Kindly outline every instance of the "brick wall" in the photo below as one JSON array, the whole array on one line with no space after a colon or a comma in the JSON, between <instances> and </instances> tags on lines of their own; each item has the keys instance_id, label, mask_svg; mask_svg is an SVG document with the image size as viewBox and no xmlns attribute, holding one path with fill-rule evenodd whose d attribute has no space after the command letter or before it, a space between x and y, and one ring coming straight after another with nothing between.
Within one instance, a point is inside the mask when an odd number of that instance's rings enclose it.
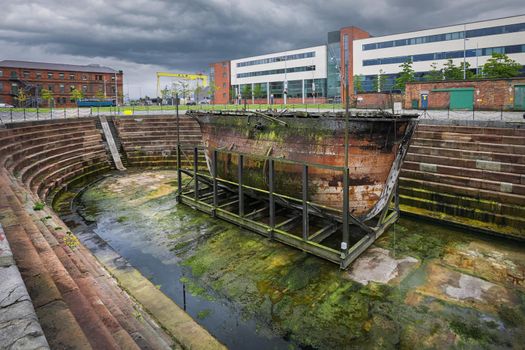
<instances>
[{"instance_id":1,"label":"brick wall","mask_svg":"<svg viewBox=\"0 0 525 350\"><path fill-rule=\"evenodd\" d=\"M394 102L402 102L403 98L402 94L392 94L384 92L375 92L371 93L360 93L356 95L350 105L360 108L380 108L382 109L391 108Z\"/></svg>"},{"instance_id":2,"label":"brick wall","mask_svg":"<svg viewBox=\"0 0 525 350\"><path fill-rule=\"evenodd\" d=\"M349 73L349 95L352 96L353 94L353 58L353 40L361 39L370 37L369 33L359 28L351 26L352 27L345 27L340 29L340 47L341 67L341 71L343 78L345 75L345 65L344 60L345 56L344 47L344 36L348 34L348 43L349 57L348 67ZM344 103L345 99L344 79L341 79L341 95Z\"/></svg>"},{"instance_id":3,"label":"brick wall","mask_svg":"<svg viewBox=\"0 0 525 350\"><path fill-rule=\"evenodd\" d=\"M50 89L54 95L54 107L76 107L76 101L71 102L71 87L84 92L85 98L93 98L98 91L104 92L105 89L107 98L114 98L115 74L111 73L88 72L46 69L0 67L2 74L0 77L0 83L3 87L0 91L0 99L3 103L7 103L17 106L18 104L16 97L12 92L12 84L15 83L20 87L24 87L26 83L33 85L39 84L41 89ZM117 73L117 87L119 102L122 103L123 87L123 73ZM35 97L34 87L29 93L30 97ZM48 106L47 101L41 101L41 106ZM60 89L63 84L63 90Z\"/></svg>"},{"instance_id":4,"label":"brick wall","mask_svg":"<svg viewBox=\"0 0 525 350\"><path fill-rule=\"evenodd\" d=\"M209 82L214 84L216 88L213 98L213 104L225 104L229 103L230 99L230 61L224 61L211 64L211 66L214 70L214 82Z\"/></svg>"},{"instance_id":5,"label":"brick wall","mask_svg":"<svg viewBox=\"0 0 525 350\"><path fill-rule=\"evenodd\" d=\"M407 83L404 100L404 108L410 109L412 104L412 100L420 100L421 91L429 91L428 104L428 109L447 109L449 105L450 92L437 92L432 90L439 89L462 88L474 88L474 109L481 110L498 110L502 108L506 110L512 110L514 107L514 85L525 85L525 78L518 78L516 79L502 79L496 80L490 79L461 81L419 82Z\"/></svg>"}]
</instances>

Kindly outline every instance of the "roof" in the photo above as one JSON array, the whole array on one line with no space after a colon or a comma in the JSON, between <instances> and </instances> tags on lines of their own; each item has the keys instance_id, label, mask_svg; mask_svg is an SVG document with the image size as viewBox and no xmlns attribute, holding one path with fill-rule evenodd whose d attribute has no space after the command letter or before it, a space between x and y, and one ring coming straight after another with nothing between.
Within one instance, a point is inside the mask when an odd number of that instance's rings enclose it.
<instances>
[{"instance_id":1,"label":"roof","mask_svg":"<svg viewBox=\"0 0 525 350\"><path fill-rule=\"evenodd\" d=\"M0 61L0 67L31 69L51 70L68 71L92 72L97 73L118 73L114 69L96 64L84 65L60 64L55 63L33 62L26 61L8 60Z\"/></svg>"}]
</instances>

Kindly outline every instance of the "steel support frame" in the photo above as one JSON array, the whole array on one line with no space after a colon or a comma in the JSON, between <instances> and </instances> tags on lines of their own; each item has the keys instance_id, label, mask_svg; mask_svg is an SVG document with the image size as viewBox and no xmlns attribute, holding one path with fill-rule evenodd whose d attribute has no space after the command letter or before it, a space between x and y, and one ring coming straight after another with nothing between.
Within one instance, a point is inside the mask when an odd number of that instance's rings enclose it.
<instances>
[{"instance_id":1,"label":"steel support frame","mask_svg":"<svg viewBox=\"0 0 525 350\"><path fill-rule=\"evenodd\" d=\"M375 226L370 226L364 223L349 213L349 176L348 167L341 168L343 175L343 198L342 225L334 221L310 235L310 216L316 215L308 199L308 180L309 168L316 165L296 162L302 165L302 192L300 200L300 215L292 216L277 225L276 220L275 162L284 161L267 156L268 172L268 194L267 201L261 201L262 207L246 214L245 199L245 186L243 182L245 156L232 151L219 150L225 153L237 154L239 158L237 172L238 180L235 187L231 188L234 182L227 185L223 184L217 174L218 160L218 150L212 151L210 155L211 161L210 167L211 175L199 174L198 163L199 147L193 149L194 160L192 169L180 169L181 163L178 159L178 170L179 202L187 205L216 217L261 234L270 239L279 241L338 264L342 269L346 268L396 221L399 216L399 205L398 186L397 182L388 199L388 203L378 216ZM337 231L342 226L341 246L339 251L321 244L323 240ZM182 173L193 176L193 190L184 192L182 185ZM352 226L365 234L357 242L350 246L350 236ZM224 204L219 203L219 190L229 186L230 200L226 200ZM300 221L302 228L301 235L297 236L286 231L288 227ZM257 220L268 210L268 223ZM208 184L208 190L201 190L199 183L206 178L204 185ZM177 145L177 155L180 160L181 148ZM233 208L238 203L238 211L234 212L228 208ZM213 196L212 204L208 201Z\"/></svg>"}]
</instances>

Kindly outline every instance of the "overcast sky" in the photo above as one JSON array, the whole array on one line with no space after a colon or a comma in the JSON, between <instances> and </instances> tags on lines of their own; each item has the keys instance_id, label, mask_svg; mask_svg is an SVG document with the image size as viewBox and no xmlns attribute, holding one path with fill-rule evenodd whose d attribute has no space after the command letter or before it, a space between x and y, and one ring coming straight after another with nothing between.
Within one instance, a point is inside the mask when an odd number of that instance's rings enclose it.
<instances>
[{"instance_id":1,"label":"overcast sky","mask_svg":"<svg viewBox=\"0 0 525 350\"><path fill-rule=\"evenodd\" d=\"M326 43L326 32L350 25L358 26L374 35L380 35L471 21L523 14L525 9L523 0L443 0L439 1L405 0L392 1L388 0L256 0L186 0L163 1L153 0L123 0L119 1L99 0L30 0L14 1L0 0L0 60L8 59L80 64L98 63L123 70L125 75L125 93L136 98L140 93L155 96L155 71L188 72L206 72L211 62Z\"/></svg>"}]
</instances>

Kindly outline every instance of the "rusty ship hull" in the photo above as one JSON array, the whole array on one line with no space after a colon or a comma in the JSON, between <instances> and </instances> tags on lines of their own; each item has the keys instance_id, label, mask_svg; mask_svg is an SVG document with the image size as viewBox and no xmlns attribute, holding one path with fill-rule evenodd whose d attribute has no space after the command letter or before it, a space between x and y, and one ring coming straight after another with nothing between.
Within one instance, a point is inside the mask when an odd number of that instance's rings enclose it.
<instances>
[{"instance_id":1,"label":"rusty ship hull","mask_svg":"<svg viewBox=\"0 0 525 350\"><path fill-rule=\"evenodd\" d=\"M345 120L342 114L301 117L297 114L259 114L236 112L211 113L207 112L193 112L189 114L196 119L200 126L209 166L212 152L217 149L217 176L225 180L238 181L238 157L236 153L338 167L345 167ZM401 152L400 145L405 144L408 148L408 142L414 129L416 116L383 115L362 117L354 116L349 118L348 129L349 203L349 213L365 222L376 215L388 204L386 198L393 189L392 180L396 181L405 152ZM343 207L343 172L328 168L310 166L308 177L308 200L329 208L340 211ZM302 165L283 162L275 162L275 192L297 198L302 192ZM244 173L242 181L244 185L262 189L268 189L268 163L260 158L246 156L243 162Z\"/></svg>"}]
</instances>

